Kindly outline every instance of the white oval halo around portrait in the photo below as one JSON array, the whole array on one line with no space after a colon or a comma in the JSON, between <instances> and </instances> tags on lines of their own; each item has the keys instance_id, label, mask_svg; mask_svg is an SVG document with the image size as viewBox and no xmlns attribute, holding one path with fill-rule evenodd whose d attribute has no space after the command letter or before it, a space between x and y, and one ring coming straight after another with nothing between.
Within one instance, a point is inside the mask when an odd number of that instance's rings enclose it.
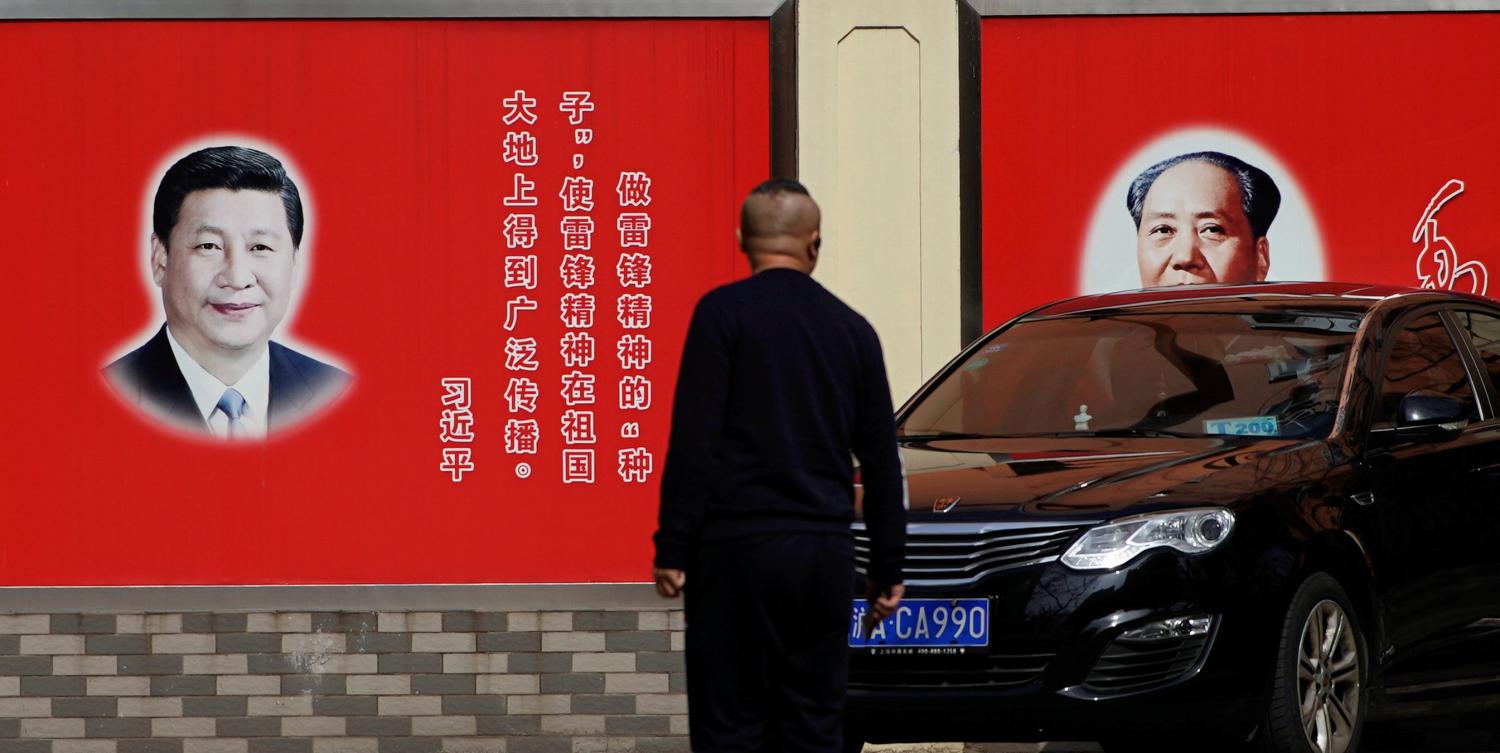
<instances>
[{"instance_id":1,"label":"white oval halo around portrait","mask_svg":"<svg viewBox=\"0 0 1500 753\"><path fill-rule=\"evenodd\" d=\"M1131 181L1147 167L1174 156L1199 151L1216 151L1235 156L1269 173L1282 195L1281 206L1267 234L1270 260L1267 280L1321 281L1325 274L1321 236L1305 194L1292 173L1269 150L1241 134L1218 128L1198 127L1171 132L1136 151L1114 172L1101 196L1096 201L1085 242L1076 291L1081 295L1141 288L1135 250L1136 228L1125 202Z\"/></svg>"}]
</instances>

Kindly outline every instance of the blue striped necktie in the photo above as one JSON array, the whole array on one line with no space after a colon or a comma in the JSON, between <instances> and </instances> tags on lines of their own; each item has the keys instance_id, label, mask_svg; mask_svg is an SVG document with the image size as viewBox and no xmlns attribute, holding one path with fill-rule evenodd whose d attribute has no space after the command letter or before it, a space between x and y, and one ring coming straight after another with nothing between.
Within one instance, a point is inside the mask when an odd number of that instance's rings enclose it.
<instances>
[{"instance_id":1,"label":"blue striped necktie","mask_svg":"<svg viewBox=\"0 0 1500 753\"><path fill-rule=\"evenodd\" d=\"M243 420L247 407L247 403L244 397L234 388L227 388L216 405L216 409L224 413L228 419L228 438L243 438L248 428Z\"/></svg>"}]
</instances>

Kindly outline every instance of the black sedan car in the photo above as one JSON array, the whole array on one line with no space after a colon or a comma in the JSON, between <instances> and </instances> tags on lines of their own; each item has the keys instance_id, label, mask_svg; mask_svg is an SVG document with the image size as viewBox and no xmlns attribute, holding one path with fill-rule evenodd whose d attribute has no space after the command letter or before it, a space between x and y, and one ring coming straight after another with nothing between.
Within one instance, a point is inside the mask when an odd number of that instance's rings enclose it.
<instances>
[{"instance_id":1,"label":"black sedan car","mask_svg":"<svg viewBox=\"0 0 1500 753\"><path fill-rule=\"evenodd\" d=\"M849 741L1098 739L1108 751L1225 750L1352 753L1373 720L1500 709L1500 308L1487 299L1441 292L1337 283L1266 283L1169 288L1076 298L1033 310L977 340L898 412L898 433L909 478L907 596L899 613L872 630L857 600L850 626Z\"/></svg>"}]
</instances>

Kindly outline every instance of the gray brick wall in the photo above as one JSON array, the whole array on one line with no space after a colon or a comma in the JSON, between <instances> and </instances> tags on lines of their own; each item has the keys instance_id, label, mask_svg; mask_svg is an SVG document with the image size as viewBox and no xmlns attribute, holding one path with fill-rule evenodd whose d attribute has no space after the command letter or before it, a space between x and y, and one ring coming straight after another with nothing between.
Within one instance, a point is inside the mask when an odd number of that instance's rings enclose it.
<instances>
[{"instance_id":1,"label":"gray brick wall","mask_svg":"<svg viewBox=\"0 0 1500 753\"><path fill-rule=\"evenodd\" d=\"M681 611L624 609L599 611L336 612L129 614L0 614L0 753L682 753L688 750Z\"/></svg>"}]
</instances>

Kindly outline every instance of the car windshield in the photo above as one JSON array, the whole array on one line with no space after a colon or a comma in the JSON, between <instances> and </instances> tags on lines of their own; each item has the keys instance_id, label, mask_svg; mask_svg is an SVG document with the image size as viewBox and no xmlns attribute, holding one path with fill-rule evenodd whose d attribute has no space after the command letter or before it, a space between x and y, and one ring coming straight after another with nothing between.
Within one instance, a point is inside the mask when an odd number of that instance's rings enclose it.
<instances>
[{"instance_id":1,"label":"car windshield","mask_svg":"<svg viewBox=\"0 0 1500 753\"><path fill-rule=\"evenodd\" d=\"M1062 317L1018 323L990 339L916 403L897 430L906 438L1009 436L1215 436L1326 437L1333 424L1346 357L1359 323L1358 315L1342 312L1279 311L1262 313L1168 313Z\"/></svg>"}]
</instances>

